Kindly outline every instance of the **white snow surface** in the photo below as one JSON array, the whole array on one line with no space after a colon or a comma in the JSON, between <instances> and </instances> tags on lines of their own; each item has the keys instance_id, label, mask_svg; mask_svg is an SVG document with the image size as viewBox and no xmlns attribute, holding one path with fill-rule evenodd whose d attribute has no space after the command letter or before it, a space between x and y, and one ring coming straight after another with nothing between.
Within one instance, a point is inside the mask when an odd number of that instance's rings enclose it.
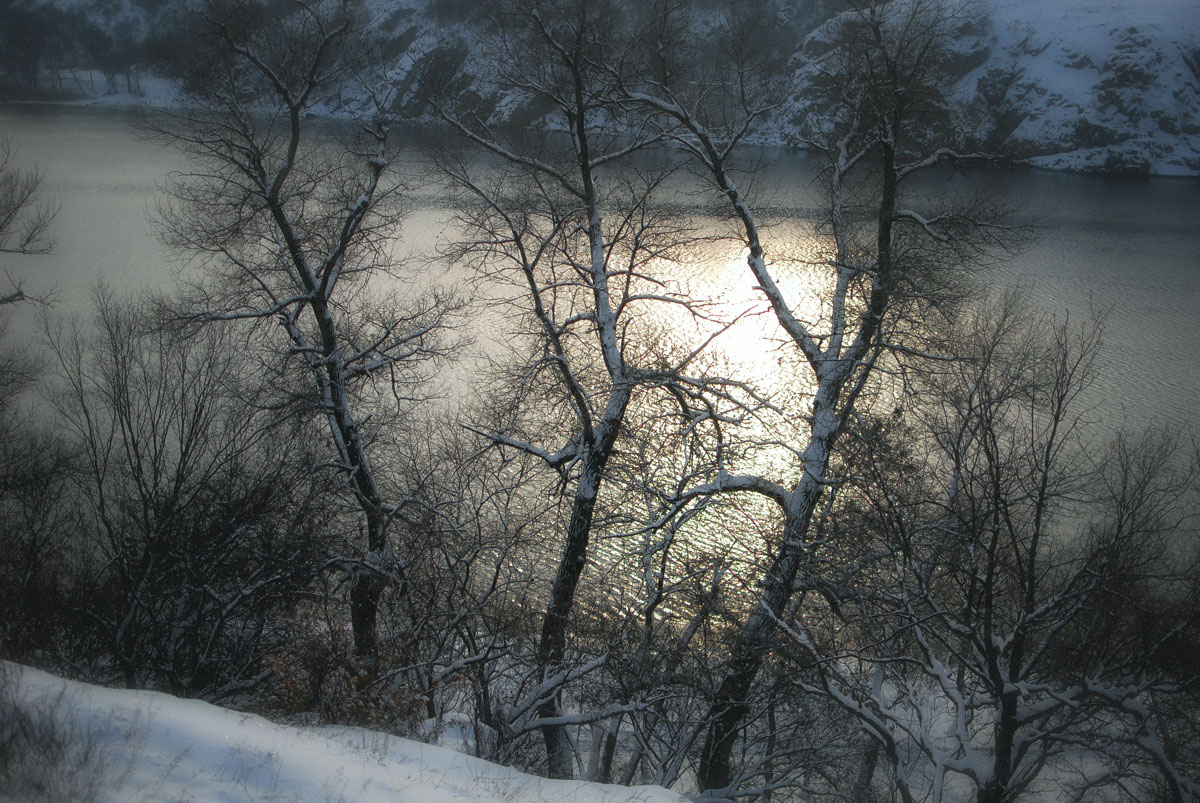
<instances>
[{"instance_id":1,"label":"white snow surface","mask_svg":"<svg viewBox=\"0 0 1200 803\"><path fill-rule=\"evenodd\" d=\"M565 803L681 803L686 799L659 786L628 787L543 779L467 755L445 746L426 744L358 728L342 727L294 727L277 724L258 716L224 709L201 701L179 699L163 693L109 689L65 680L32 668L23 668L18 684L18 700L32 706L39 700L60 700L59 715L70 720L74 732L86 735L105 775L99 800L120 803L131 801L390 801L394 803L451 803L493 801L551 801ZM450 741L464 742L448 727Z\"/></svg>"},{"instance_id":2,"label":"white snow surface","mask_svg":"<svg viewBox=\"0 0 1200 803\"><path fill-rule=\"evenodd\" d=\"M1058 33L1072 38L1089 29L1129 26L1154 25L1166 30L1198 27L1196 18L1200 11L1200 2L1195 0L1087 0L988 0L989 10L997 27L1013 24L1032 24L1042 31L1058 29Z\"/></svg>"}]
</instances>

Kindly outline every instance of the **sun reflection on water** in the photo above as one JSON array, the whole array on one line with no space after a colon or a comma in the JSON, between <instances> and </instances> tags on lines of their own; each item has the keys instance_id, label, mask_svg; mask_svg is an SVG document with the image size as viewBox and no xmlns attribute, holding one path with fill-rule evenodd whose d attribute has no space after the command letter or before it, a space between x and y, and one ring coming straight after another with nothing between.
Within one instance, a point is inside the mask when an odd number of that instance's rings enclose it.
<instances>
[{"instance_id":1,"label":"sun reflection on water","mask_svg":"<svg viewBox=\"0 0 1200 803\"><path fill-rule=\"evenodd\" d=\"M704 298L711 319L696 328L698 337L713 338L710 348L734 378L754 385L759 392L772 398L785 389L791 393L812 393L808 372L798 363L798 349L781 327L765 295L759 286L747 262L748 250L744 248L712 254L697 266L694 291ZM795 234L792 242L780 249L780 257L769 264L792 313L814 332L822 332L827 314L825 301L832 280L820 257L822 244L819 238L807 232Z\"/></svg>"}]
</instances>

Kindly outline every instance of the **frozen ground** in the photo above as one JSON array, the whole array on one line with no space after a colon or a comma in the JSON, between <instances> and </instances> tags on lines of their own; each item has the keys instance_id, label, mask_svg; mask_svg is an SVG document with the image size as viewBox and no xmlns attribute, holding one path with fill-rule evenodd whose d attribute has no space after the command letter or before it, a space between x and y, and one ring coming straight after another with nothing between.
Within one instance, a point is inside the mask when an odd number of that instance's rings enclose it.
<instances>
[{"instance_id":1,"label":"frozen ground","mask_svg":"<svg viewBox=\"0 0 1200 803\"><path fill-rule=\"evenodd\" d=\"M436 803L500 801L571 803L682 803L683 797L658 787L626 787L542 779L483 761L447 747L420 743L358 728L301 728L278 725L263 718L159 693L107 689L64 680L34 669L0 672L0 681L15 685L18 704L28 710L52 711L59 721L59 733L71 734L73 749L49 766L45 758L53 752L41 746L21 781L0 789L0 800L92 800L116 803L172 801L262 801ZM451 727L443 739L453 744L458 736ZM15 665L0 663L0 669L13 670Z\"/></svg>"}]
</instances>

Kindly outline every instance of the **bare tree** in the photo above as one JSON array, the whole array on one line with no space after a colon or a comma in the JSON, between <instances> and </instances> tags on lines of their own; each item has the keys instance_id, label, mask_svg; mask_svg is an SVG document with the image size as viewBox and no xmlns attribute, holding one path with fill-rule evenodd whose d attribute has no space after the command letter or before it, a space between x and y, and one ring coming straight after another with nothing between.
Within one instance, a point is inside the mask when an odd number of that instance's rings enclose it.
<instances>
[{"instance_id":1,"label":"bare tree","mask_svg":"<svg viewBox=\"0 0 1200 803\"><path fill-rule=\"evenodd\" d=\"M261 654L280 634L269 622L305 596L324 558L320 537L330 514L318 510L319 475L310 474L304 429L291 422L275 422L267 396L240 381L246 361L229 332L213 329L186 338L156 326L147 303L120 302L101 290L96 297L96 319L91 331L44 322L59 384L50 395L65 439L71 444L79 465L71 475L77 489L78 533L73 540L79 567L75 604L86 627L73 635L96 652L74 649L81 670L100 654L128 687L164 686L177 693L223 698L252 689L262 676Z\"/></svg>"},{"instance_id":2,"label":"bare tree","mask_svg":"<svg viewBox=\"0 0 1200 803\"><path fill-rule=\"evenodd\" d=\"M30 348L11 341L4 312L0 311L0 588L0 607L4 612L4 624L0 626L0 651L10 660L32 662L38 654L49 655L53 651L64 606L62 567L71 562L71 537L77 523L74 508L68 503L74 455L50 424L27 405L45 370Z\"/></svg>"},{"instance_id":3,"label":"bare tree","mask_svg":"<svg viewBox=\"0 0 1200 803\"><path fill-rule=\"evenodd\" d=\"M796 684L834 700L856 719L871 743L888 760L890 783L906 801L968 787L980 803L1051 794L1058 799L1085 799L1100 792L1115 799L1195 799L1195 787L1164 727L1168 708L1191 705L1195 689L1166 656L1195 645L1195 554L1182 540L1194 524L1194 473L1167 439L1119 435L1106 445L1089 413L1088 391L1097 374L1099 327L1040 322L1018 311L1011 298L982 311L958 343L957 358L930 375L898 448L885 450L882 431L859 453L864 478L857 490L862 534L852 546L846 537L838 559L862 578L831 603L828 617L793 618L785 625L798 658L817 672L797 675Z\"/></svg>"},{"instance_id":4,"label":"bare tree","mask_svg":"<svg viewBox=\"0 0 1200 803\"><path fill-rule=\"evenodd\" d=\"M800 266L809 285L820 288L816 307L806 307L801 294L780 279L789 266L784 253L771 260L752 201L735 180L738 147L772 109L770 64L763 64L741 24L726 25L728 68L702 82L689 81L684 60L665 58L643 84L624 86L627 99L665 118L664 133L701 166L742 227L750 272L794 351L811 406L793 443L787 445L797 479L773 479L723 464L710 482L691 490L693 494L744 492L762 495L779 507L783 522L762 577L757 601L740 626L727 672L716 691L700 761L699 780L702 789L729 790L738 780L731 758L755 680L774 643L775 622L797 595L799 579L812 559L816 518L830 487L837 482L834 457L839 442L884 365L897 356L921 350L930 325L958 295L956 270L997 242L998 229L988 226L985 209L957 206L918 210L904 190L920 172L968 156L956 150L955 129L938 124L945 118L943 53L954 15L935 2L867 3L832 19L818 33L829 48L813 66L811 91L818 100L809 107L809 144L827 156L828 219L819 235L827 244L828 259Z\"/></svg>"},{"instance_id":5,"label":"bare tree","mask_svg":"<svg viewBox=\"0 0 1200 803\"><path fill-rule=\"evenodd\" d=\"M654 205L666 173L645 152L660 136L645 129L614 123L623 112L612 94L617 85L603 65L634 60L633 5L592 0L555 1L523 0L502 4L492 25L498 33L484 57L499 91L513 92L534 108L549 110L535 129L512 137L502 124L465 107L442 104L444 118L469 141L494 158L479 171L463 159L445 159L450 176L469 195L464 220L469 239L456 254L475 263L485 275L513 288L509 296L523 311L523 330L509 425L500 429L475 425L474 430L496 445L532 454L557 473L567 507L564 540L544 615L535 659L539 676L513 710L521 712L522 728L542 730L552 777L572 777L572 749L567 727L591 716L564 713L562 688L603 663L603 656L578 668L567 664L572 612L605 495L621 461L621 445L640 394L663 394L674 403L674 427L698 432L721 414L706 394L727 398L732 388L710 378L686 376L700 350L699 345L669 347L657 309L676 308L682 320L703 315L702 307L659 270L691 235L680 223ZM547 443L544 434L554 432L560 441Z\"/></svg>"},{"instance_id":6,"label":"bare tree","mask_svg":"<svg viewBox=\"0 0 1200 803\"><path fill-rule=\"evenodd\" d=\"M22 396L34 386L41 373L41 365L28 349L10 339L6 305L30 301L44 303L48 299L28 296L20 282L5 272L6 287L0 289L0 529L4 534L0 568L6 624L0 631L0 645L8 656L27 659L52 643L55 617L61 612L61 590L57 570L63 561L72 513L63 502L72 457L59 439L40 422L21 411ZM16 148L10 138L0 135L0 254L41 255L49 253L55 245L50 230L59 205L41 200L42 176L38 170L18 167Z\"/></svg>"},{"instance_id":7,"label":"bare tree","mask_svg":"<svg viewBox=\"0 0 1200 803\"><path fill-rule=\"evenodd\" d=\"M194 171L174 177L171 203L163 215L165 241L191 255L201 268L191 303L192 320L272 323L282 340L277 355L302 367L301 402L326 420L335 457L330 464L341 474L362 518L365 543L358 556L348 555L339 563L351 575L350 603L356 653L369 657L375 650L380 595L389 584L404 589L403 557L397 558L387 531L397 509L385 500L380 468L371 461L372 414L381 400L402 411L412 400L424 378L420 366L447 352L442 333L454 306L441 296L422 294L401 298L387 289L403 268L395 262L389 239L399 218L402 190L395 173L388 98L371 94L374 110L342 136L312 121L309 116L342 86L363 75L355 70L371 50L349 0L311 0L283 8L254 0L213 0L203 4L190 26L197 43L172 67L188 96L189 109L153 119L150 125L196 159Z\"/></svg>"},{"instance_id":8,"label":"bare tree","mask_svg":"<svg viewBox=\"0 0 1200 803\"><path fill-rule=\"evenodd\" d=\"M25 170L18 167L15 147L11 139L0 135L0 253L15 254L47 254L56 245L49 230L58 211L58 204L45 202L40 199L42 176L36 169ZM22 301L26 296L20 284L7 276L9 287L0 291L0 305Z\"/></svg>"}]
</instances>

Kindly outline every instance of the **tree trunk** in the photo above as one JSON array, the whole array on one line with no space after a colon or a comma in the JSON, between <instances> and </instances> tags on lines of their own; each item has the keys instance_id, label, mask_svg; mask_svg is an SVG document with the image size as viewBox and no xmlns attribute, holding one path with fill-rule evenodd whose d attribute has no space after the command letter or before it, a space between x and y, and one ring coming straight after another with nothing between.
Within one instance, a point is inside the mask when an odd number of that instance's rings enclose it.
<instances>
[{"instance_id":1,"label":"tree trunk","mask_svg":"<svg viewBox=\"0 0 1200 803\"><path fill-rule=\"evenodd\" d=\"M621 720L618 718L606 731L598 775L596 779L599 783L606 784L611 783L612 773L612 768L614 760Z\"/></svg>"},{"instance_id":2,"label":"tree trunk","mask_svg":"<svg viewBox=\"0 0 1200 803\"><path fill-rule=\"evenodd\" d=\"M352 578L350 590L350 605L352 632L354 644L354 653L358 658L369 659L376 657L378 647L377 626L379 603L384 586L378 579L365 572L358 572Z\"/></svg>"},{"instance_id":3,"label":"tree trunk","mask_svg":"<svg viewBox=\"0 0 1200 803\"><path fill-rule=\"evenodd\" d=\"M349 481L363 515L367 532L366 565L353 573L350 591L351 621L355 656L368 659L374 658L377 652L377 626L379 602L387 583L380 571L387 569L391 552L387 533L388 521L383 502L353 410L346 386L345 369L341 359L335 324L327 303L321 298L310 305L319 328L323 357L312 365L314 377L322 391L322 401L341 459L350 472ZM310 278L307 283L315 289L315 280Z\"/></svg>"},{"instance_id":4,"label":"tree trunk","mask_svg":"<svg viewBox=\"0 0 1200 803\"><path fill-rule=\"evenodd\" d=\"M742 629L734 649L730 667L716 694L708 716L710 723L699 766L698 777L701 790L718 790L727 788L732 782L731 756L737 733L748 711L748 695L761 665L773 642L774 623L770 615L760 607L751 613ZM788 599L800 564L800 550L785 544L768 572L761 603L773 613L780 614ZM803 532L804 528L794 527L790 520L785 526L785 533Z\"/></svg>"},{"instance_id":5,"label":"tree trunk","mask_svg":"<svg viewBox=\"0 0 1200 803\"><path fill-rule=\"evenodd\" d=\"M607 454L593 452L586 461L576 491L564 549L553 585L547 610L544 616L537 657L543 683L564 664L570 614L579 580L586 565L588 545L595 507ZM547 751L549 778L570 779L574 776L566 727L560 724L546 724L541 729ZM556 689L553 695L538 707L538 718L551 719L561 716L561 689Z\"/></svg>"},{"instance_id":6,"label":"tree trunk","mask_svg":"<svg viewBox=\"0 0 1200 803\"><path fill-rule=\"evenodd\" d=\"M833 374L818 388L813 404L813 427L811 439L804 453L804 474L786 502L782 544L762 580L762 593L742 628L734 647L729 668L716 694L707 718L709 724L698 772L701 791L727 789L733 781L731 758L737 734L748 711L748 697L763 661L773 647L776 620L781 618L795 591L796 576L807 557L807 537L813 516L823 494L831 450L839 430L836 401L843 379Z\"/></svg>"},{"instance_id":7,"label":"tree trunk","mask_svg":"<svg viewBox=\"0 0 1200 803\"><path fill-rule=\"evenodd\" d=\"M719 790L728 788L733 780L731 757L737 734L748 711L748 696L758 672L774 641L775 617L781 616L792 595L796 577L805 557L803 539L820 495L819 485L810 501L785 519L784 540L764 579L763 592L758 604L746 620L734 648L730 666L717 692L707 718L709 724L698 772L700 790Z\"/></svg>"}]
</instances>

